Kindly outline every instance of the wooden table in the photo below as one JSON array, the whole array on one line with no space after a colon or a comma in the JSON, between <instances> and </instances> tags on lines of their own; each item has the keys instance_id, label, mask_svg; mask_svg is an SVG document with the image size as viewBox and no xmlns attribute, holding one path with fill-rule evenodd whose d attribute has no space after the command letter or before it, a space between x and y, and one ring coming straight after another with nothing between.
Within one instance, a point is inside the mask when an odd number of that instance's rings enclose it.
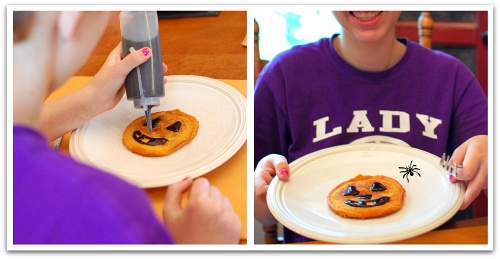
<instances>
[{"instance_id":1,"label":"wooden table","mask_svg":"<svg viewBox=\"0 0 500 259\"><path fill-rule=\"evenodd\" d=\"M448 245L455 245L459 244L464 245L490 245L493 249L492 239L488 244L489 236L487 235L492 234L492 228L488 229L488 217L482 217L459 221L452 223L448 223L439 228L421 235L403 240L387 243L390 244L417 244ZM309 241L311 242L296 243L300 245L309 244L332 244L322 241ZM463 247L463 249L478 249L479 247L475 246L469 247ZM486 250L484 246L481 249ZM458 250L463 250L461 249L455 249Z\"/></svg>"},{"instance_id":2,"label":"wooden table","mask_svg":"<svg viewBox=\"0 0 500 259\"><path fill-rule=\"evenodd\" d=\"M243 44L247 32L246 27L246 11L222 11L216 16L180 18L159 18L159 30L163 61L169 68L165 75L192 75L203 76L218 79L234 87L246 97L247 81L247 47ZM221 189L222 193L230 199L243 224L243 231L239 242L246 245L247 231L247 224L246 173L247 147L246 142L234 156L217 168L203 176L209 179L211 183ZM82 68L61 88L50 96L47 101L60 97L83 86L93 76L98 72L109 54L121 40L119 22L119 12L110 12L109 23L100 41ZM161 211L167 187L145 189L151 199L152 206L158 217L161 218ZM70 132L63 137L60 146L61 152L69 152L69 146Z\"/></svg>"}]
</instances>

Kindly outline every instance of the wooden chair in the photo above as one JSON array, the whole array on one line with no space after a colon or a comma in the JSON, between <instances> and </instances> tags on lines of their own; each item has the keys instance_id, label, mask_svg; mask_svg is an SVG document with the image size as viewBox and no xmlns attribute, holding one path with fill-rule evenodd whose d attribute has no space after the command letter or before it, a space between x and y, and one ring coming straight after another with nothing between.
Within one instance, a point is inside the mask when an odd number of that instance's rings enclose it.
<instances>
[{"instance_id":1,"label":"wooden chair","mask_svg":"<svg viewBox=\"0 0 500 259\"><path fill-rule=\"evenodd\" d=\"M430 12L425 11L420 14L420 15L417 22L418 30L419 41L420 45L421 45L427 48L432 49L432 31L434 22L432 17L431 16Z\"/></svg>"},{"instance_id":2,"label":"wooden chair","mask_svg":"<svg viewBox=\"0 0 500 259\"><path fill-rule=\"evenodd\" d=\"M421 12L420 17L418 21L398 21L396 24L396 36L406 37L410 40L420 42L421 45L430 48L468 48L474 50L474 54L468 62L474 62L475 70L475 74L477 79L481 85L485 94L488 95L488 57L488 46L487 42L488 22L488 11L474 11L475 20L468 22L432 21L431 12ZM432 30L427 30L426 27L432 27Z\"/></svg>"},{"instance_id":3,"label":"wooden chair","mask_svg":"<svg viewBox=\"0 0 500 259\"><path fill-rule=\"evenodd\" d=\"M434 27L434 21L429 11L422 11L417 21L418 38L419 44L427 48L432 49L432 34ZM260 58L259 45L259 24L254 19L254 85L262 69L268 62L267 60L263 60ZM487 199L485 194L483 191L473 204L473 217L487 216ZM274 226L263 227L263 230L266 244L278 244L283 242L281 237L278 236L278 225L272 225ZM413 38L407 37L411 40Z\"/></svg>"},{"instance_id":4,"label":"wooden chair","mask_svg":"<svg viewBox=\"0 0 500 259\"><path fill-rule=\"evenodd\" d=\"M259 43L259 25L254 18L254 88L258 77L260 73L263 68L269 61L260 58ZM264 238L266 244L277 244L282 243L282 238L278 236L278 225L273 225L268 227L263 226Z\"/></svg>"},{"instance_id":5,"label":"wooden chair","mask_svg":"<svg viewBox=\"0 0 500 259\"><path fill-rule=\"evenodd\" d=\"M259 25L255 19L254 20L254 87L256 82L256 81L262 69L268 62L267 60L263 60L260 58L259 43Z\"/></svg>"}]
</instances>

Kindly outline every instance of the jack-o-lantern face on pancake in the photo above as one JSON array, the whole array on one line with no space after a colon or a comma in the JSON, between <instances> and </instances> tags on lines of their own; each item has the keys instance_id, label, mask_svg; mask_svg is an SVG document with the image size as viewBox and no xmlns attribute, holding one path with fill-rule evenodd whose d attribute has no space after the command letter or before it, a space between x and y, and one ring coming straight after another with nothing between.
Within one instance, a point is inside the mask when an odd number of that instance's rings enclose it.
<instances>
[{"instance_id":1,"label":"jack-o-lantern face on pancake","mask_svg":"<svg viewBox=\"0 0 500 259\"><path fill-rule=\"evenodd\" d=\"M156 137L151 137L146 134L142 133L141 130L135 130L133 133L133 137L138 143L147 145L152 146L163 145L167 143L168 139L164 137L154 138ZM164 129L173 132L179 132L180 129L182 125L182 121L176 121ZM153 119L152 120L152 129L154 129L158 127L158 123L161 121L161 117L157 117ZM142 125L147 127L147 123L142 123L144 124ZM163 129L159 128L158 130L159 132Z\"/></svg>"},{"instance_id":2,"label":"jack-o-lantern face on pancake","mask_svg":"<svg viewBox=\"0 0 500 259\"><path fill-rule=\"evenodd\" d=\"M327 198L329 207L340 216L350 218L359 218L363 219L381 217L393 213L401 208L404 200L405 191L401 184L395 180L389 177L381 175L370 176L362 175L358 175L353 178L341 183L331 190Z\"/></svg>"},{"instance_id":3,"label":"jack-o-lantern face on pancake","mask_svg":"<svg viewBox=\"0 0 500 259\"><path fill-rule=\"evenodd\" d=\"M145 116L140 117L133 121L125 130L123 134L123 142L125 146L133 152L146 156L162 156L170 153L189 143L196 135L199 127L198 122L194 117L178 110L152 113L152 132L148 132Z\"/></svg>"}]
</instances>

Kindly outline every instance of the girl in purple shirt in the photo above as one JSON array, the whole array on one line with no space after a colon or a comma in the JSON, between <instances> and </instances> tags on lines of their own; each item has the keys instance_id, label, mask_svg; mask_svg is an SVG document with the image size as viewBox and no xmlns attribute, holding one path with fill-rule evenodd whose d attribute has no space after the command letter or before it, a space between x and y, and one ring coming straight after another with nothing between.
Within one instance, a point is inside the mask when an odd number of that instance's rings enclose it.
<instances>
[{"instance_id":1,"label":"girl in purple shirt","mask_svg":"<svg viewBox=\"0 0 500 259\"><path fill-rule=\"evenodd\" d=\"M444 153L453 154L452 161L463 165L456 179L449 179L453 182L459 180L468 182L464 201L460 209L466 209L482 190L487 188L487 146L488 142L487 99L475 77L459 60L442 52L430 50L406 39L395 37L395 24L401 12L374 11L363 12L335 11L334 15L342 27L342 33L313 43L295 47L276 56L263 70L256 83L254 122L255 150L255 216L264 226L277 224L266 205L266 192L271 180L276 174L282 181L289 178L289 163L309 153L329 147L382 136L440 156ZM304 241L303 237L285 229L285 242Z\"/></svg>"}]
</instances>

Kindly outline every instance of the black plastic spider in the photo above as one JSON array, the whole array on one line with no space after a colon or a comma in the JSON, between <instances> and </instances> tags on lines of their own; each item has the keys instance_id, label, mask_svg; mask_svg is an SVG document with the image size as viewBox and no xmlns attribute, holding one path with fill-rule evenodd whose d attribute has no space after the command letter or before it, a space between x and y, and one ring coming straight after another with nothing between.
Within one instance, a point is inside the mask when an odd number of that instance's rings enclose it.
<instances>
[{"instance_id":1,"label":"black plastic spider","mask_svg":"<svg viewBox=\"0 0 500 259\"><path fill-rule=\"evenodd\" d=\"M415 172L420 178L421 176L417 171L417 170L421 170L415 166L417 165L412 165L412 160L410 164L410 165L406 167L399 167L399 169L405 169L402 171L400 171L400 173L404 173L403 178L407 177L406 178L409 183L409 180L408 175L413 176Z\"/></svg>"}]
</instances>

